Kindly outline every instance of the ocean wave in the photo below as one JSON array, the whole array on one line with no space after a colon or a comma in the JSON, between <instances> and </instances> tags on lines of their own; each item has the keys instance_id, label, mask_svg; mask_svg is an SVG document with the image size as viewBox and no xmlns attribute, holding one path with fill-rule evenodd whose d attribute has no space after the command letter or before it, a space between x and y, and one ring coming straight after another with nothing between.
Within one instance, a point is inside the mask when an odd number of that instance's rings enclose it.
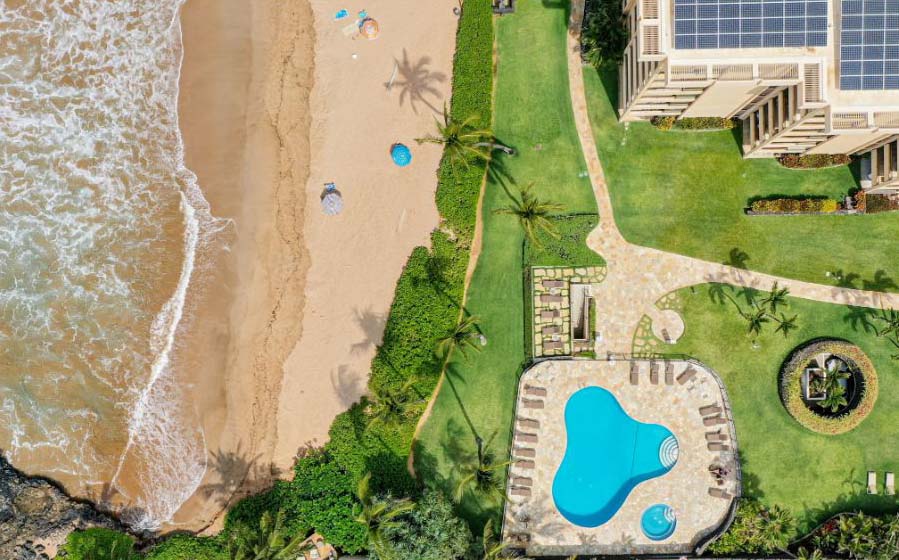
<instances>
[{"instance_id":1,"label":"ocean wave","mask_svg":"<svg viewBox=\"0 0 899 560\"><path fill-rule=\"evenodd\" d=\"M213 217L195 176L186 168L177 112L181 56L179 11L183 0L30 0L14 7L0 2L0 177L0 316L0 419L0 442L13 462L37 463L36 469L68 474L85 483L120 481L127 467L129 478L139 481L140 492L122 491L131 499L130 510L143 512L132 520L142 528L155 528L168 520L197 487L205 472L206 446L196 413L184 400L174 357L192 293L202 289L202 261L212 249L227 223Z\"/></svg>"}]
</instances>

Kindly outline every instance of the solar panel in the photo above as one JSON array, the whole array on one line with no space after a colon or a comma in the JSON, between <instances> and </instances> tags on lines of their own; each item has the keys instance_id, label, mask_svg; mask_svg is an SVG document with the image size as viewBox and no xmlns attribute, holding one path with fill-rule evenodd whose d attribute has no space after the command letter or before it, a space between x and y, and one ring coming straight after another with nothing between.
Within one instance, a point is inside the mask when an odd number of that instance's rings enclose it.
<instances>
[{"instance_id":1,"label":"solar panel","mask_svg":"<svg viewBox=\"0 0 899 560\"><path fill-rule=\"evenodd\" d=\"M842 0L840 59L840 88L844 90L874 90L899 89L899 0Z\"/></svg>"},{"instance_id":2,"label":"solar panel","mask_svg":"<svg viewBox=\"0 0 899 560\"><path fill-rule=\"evenodd\" d=\"M827 46L827 26L828 0L675 0L674 29L675 49L762 48ZM876 2L899 2L899 0L870 0Z\"/></svg>"}]
</instances>

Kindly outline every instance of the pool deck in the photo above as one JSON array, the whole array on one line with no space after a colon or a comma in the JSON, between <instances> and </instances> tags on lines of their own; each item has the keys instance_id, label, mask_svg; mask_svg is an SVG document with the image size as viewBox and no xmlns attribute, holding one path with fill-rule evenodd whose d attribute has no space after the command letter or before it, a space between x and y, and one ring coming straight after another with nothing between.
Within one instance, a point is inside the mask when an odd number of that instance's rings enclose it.
<instances>
[{"instance_id":1,"label":"pool deck","mask_svg":"<svg viewBox=\"0 0 899 560\"><path fill-rule=\"evenodd\" d=\"M698 362L681 360L655 360L657 376L650 376L652 360L584 360L545 360L528 369L520 379L512 455L515 462L510 468L504 519L503 537L508 542L519 542L529 556L565 556L573 554L688 554L727 521L733 499L711 496L708 488L724 489L733 496L740 495L739 465L735 458L736 438L726 394L714 373ZM679 444L679 460L667 474L638 484L611 520L596 528L580 527L569 522L557 510L552 495L553 479L566 450L565 405L573 393L586 386L600 386L612 392L626 412L638 422L663 424L675 435ZM676 511L677 523L674 533L663 541L652 541L642 533L640 521L645 508L658 503L668 504ZM705 434L720 429L727 437L728 451L710 451ZM698 408L716 404L722 409L722 423L706 426ZM708 468L714 464L728 468L730 473L723 485L717 485ZM681 385L676 378L689 368L695 371L693 378ZM637 385L631 383L632 363L638 368ZM666 380L666 366L673 372Z\"/></svg>"}]
</instances>

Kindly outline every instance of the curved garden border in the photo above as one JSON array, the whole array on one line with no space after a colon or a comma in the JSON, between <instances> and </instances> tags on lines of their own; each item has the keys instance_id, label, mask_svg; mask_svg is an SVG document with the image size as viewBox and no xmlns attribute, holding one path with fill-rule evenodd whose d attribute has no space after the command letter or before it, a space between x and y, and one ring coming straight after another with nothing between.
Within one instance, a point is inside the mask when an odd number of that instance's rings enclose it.
<instances>
[{"instance_id":1,"label":"curved garden border","mask_svg":"<svg viewBox=\"0 0 899 560\"><path fill-rule=\"evenodd\" d=\"M878 379L873 363L859 347L845 340L833 339L821 339L811 341L795 349L783 365L779 378L779 390L782 403L792 417L804 427L814 432L826 435L835 435L845 433L857 427L871 412L878 396ZM802 370L812 356L823 352L832 353L847 361L851 367L861 375L860 394L855 400L855 405L844 414L834 417L827 417L816 413L806 405L801 396L801 380Z\"/></svg>"}]
</instances>

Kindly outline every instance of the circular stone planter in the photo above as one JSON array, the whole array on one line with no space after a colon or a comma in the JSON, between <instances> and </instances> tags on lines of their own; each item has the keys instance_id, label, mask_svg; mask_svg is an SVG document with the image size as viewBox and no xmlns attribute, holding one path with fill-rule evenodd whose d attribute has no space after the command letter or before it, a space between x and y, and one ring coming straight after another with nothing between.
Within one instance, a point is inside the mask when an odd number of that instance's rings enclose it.
<instances>
[{"instance_id":1,"label":"circular stone planter","mask_svg":"<svg viewBox=\"0 0 899 560\"><path fill-rule=\"evenodd\" d=\"M878 394L878 384L876 372L870 360L859 347L846 341L833 339L825 339L810 342L795 349L781 368L779 388L781 400L790 415L798 422L808 429L826 435L834 435L848 432L860 424L873 408ZM834 359L843 364L850 375L845 382L847 404L836 411L831 411L817 405L814 400L807 398L804 391L803 376L808 368L818 362L821 355L828 356L827 363ZM822 367L826 364L817 364Z\"/></svg>"}]
</instances>

